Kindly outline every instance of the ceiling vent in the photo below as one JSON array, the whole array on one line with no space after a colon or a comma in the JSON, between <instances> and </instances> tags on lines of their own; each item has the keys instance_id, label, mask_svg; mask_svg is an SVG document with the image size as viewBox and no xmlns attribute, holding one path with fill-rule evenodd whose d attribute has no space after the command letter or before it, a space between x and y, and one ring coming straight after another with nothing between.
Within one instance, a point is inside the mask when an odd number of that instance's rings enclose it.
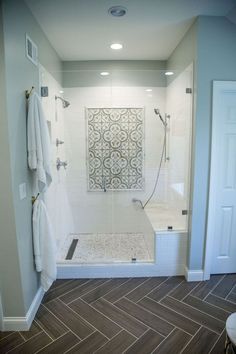
<instances>
[{"instance_id":1,"label":"ceiling vent","mask_svg":"<svg viewBox=\"0 0 236 354\"><path fill-rule=\"evenodd\" d=\"M38 49L36 45L28 35L26 33L26 55L29 60L35 65L37 66L38 64Z\"/></svg>"}]
</instances>

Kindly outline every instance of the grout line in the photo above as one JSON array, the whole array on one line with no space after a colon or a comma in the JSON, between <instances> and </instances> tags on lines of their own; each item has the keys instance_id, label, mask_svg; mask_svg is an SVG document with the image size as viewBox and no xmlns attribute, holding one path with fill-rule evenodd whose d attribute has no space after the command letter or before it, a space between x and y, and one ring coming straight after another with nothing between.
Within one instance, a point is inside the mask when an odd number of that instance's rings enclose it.
<instances>
[{"instance_id":1,"label":"grout line","mask_svg":"<svg viewBox=\"0 0 236 354\"><path fill-rule=\"evenodd\" d=\"M192 321L198 324L198 325L206 327L206 328L215 333L219 335L219 333L214 330L210 328L206 325L198 322L187 316L182 314L179 312L174 310L170 307L166 306L165 304L161 303L161 304L177 313L181 314L183 317L187 318ZM188 306L190 307L196 311L200 312L200 314L203 314L223 323L225 322L220 320L219 320L197 309L192 306L185 303L182 303L182 302L171 297L174 300L179 302L183 305Z\"/></svg>"},{"instance_id":2,"label":"grout line","mask_svg":"<svg viewBox=\"0 0 236 354\"><path fill-rule=\"evenodd\" d=\"M167 340L170 335L175 331L176 327L174 327L172 331L160 342L150 354L151 354L158 349L158 348L163 342Z\"/></svg>"},{"instance_id":3,"label":"grout line","mask_svg":"<svg viewBox=\"0 0 236 354\"><path fill-rule=\"evenodd\" d=\"M190 343L194 338L197 334L199 331L200 333L200 329L201 330L203 326L200 326L200 327L197 332L196 332L194 336L193 335L191 339L190 337L190 339L186 344L181 350L179 354L183 353L183 352Z\"/></svg>"},{"instance_id":4,"label":"grout line","mask_svg":"<svg viewBox=\"0 0 236 354\"><path fill-rule=\"evenodd\" d=\"M197 286L201 283L197 282L196 286L192 289L190 290L188 294L187 294L180 300L179 301L183 302L187 297L191 295L192 296L194 296L190 294L197 288Z\"/></svg>"},{"instance_id":5,"label":"grout line","mask_svg":"<svg viewBox=\"0 0 236 354\"><path fill-rule=\"evenodd\" d=\"M154 300L159 303L161 300L167 296L169 296L169 294L173 291L184 282L184 280L182 281L173 288L172 288L162 297L161 297L158 301ZM162 283L161 282L160 286L164 284L166 282ZM151 293L149 293L145 296L148 296L150 298L148 295ZM171 278L170 276L166 281ZM143 298L138 301L138 302L142 300ZM153 292L155 290L154 288ZM158 287L157 288L158 290Z\"/></svg>"},{"instance_id":6,"label":"grout line","mask_svg":"<svg viewBox=\"0 0 236 354\"><path fill-rule=\"evenodd\" d=\"M24 342L17 345L13 348L6 352L7 354L13 352L11 351L15 351L15 349L20 348L20 346L26 345L25 344L29 341L24 341ZM39 333L35 336L33 337L39 336L42 332Z\"/></svg>"},{"instance_id":7,"label":"grout line","mask_svg":"<svg viewBox=\"0 0 236 354\"><path fill-rule=\"evenodd\" d=\"M228 298L228 297L231 293L235 293L233 292L235 285L232 287L232 289L229 291L228 295L224 299L227 299L228 300L227 298ZM229 301L230 301L230 300Z\"/></svg>"},{"instance_id":8,"label":"grout line","mask_svg":"<svg viewBox=\"0 0 236 354\"><path fill-rule=\"evenodd\" d=\"M109 294L109 293L118 289L129 281L130 280L129 278L126 280L121 284L108 291L108 292L104 294L90 303L91 304L92 304L101 298L102 298ZM81 298L80 296L81 300L83 296L84 298L84 294ZM115 279L116 278L112 278L111 280Z\"/></svg>"},{"instance_id":9,"label":"grout line","mask_svg":"<svg viewBox=\"0 0 236 354\"><path fill-rule=\"evenodd\" d=\"M5 338L6 338L13 334L15 332L11 331L10 332L10 333L2 338L1 337L0 342L3 340L5 340ZM18 330L17 332L19 332ZM3 331L3 333L4 333L4 332Z\"/></svg>"},{"instance_id":10,"label":"grout line","mask_svg":"<svg viewBox=\"0 0 236 354\"><path fill-rule=\"evenodd\" d=\"M127 352L128 349L132 347L135 343L143 337L151 328L148 328L142 335L141 337L137 338L137 340L136 340L132 343L131 344L131 345L126 348L122 353L122 354L126 352ZM159 334L158 331L157 333ZM163 338L164 340L164 337Z\"/></svg>"},{"instance_id":11,"label":"grout line","mask_svg":"<svg viewBox=\"0 0 236 354\"><path fill-rule=\"evenodd\" d=\"M222 301L225 301L230 303L230 304L235 306L236 304L233 302L227 299L221 297L217 295L210 293L209 295L216 297ZM228 312L230 311L225 310ZM232 313L231 311L230 313Z\"/></svg>"},{"instance_id":12,"label":"grout line","mask_svg":"<svg viewBox=\"0 0 236 354\"><path fill-rule=\"evenodd\" d=\"M207 301L207 299L203 301L204 300L200 300L197 296L196 298L194 295L190 295L193 297L200 301L201 301L207 304L208 305L210 305L216 308L217 309L219 309L226 312L226 314L231 313L230 311L226 310L223 308L211 303ZM216 295L211 295L214 296ZM186 304L185 301L184 303ZM225 300L224 298L223 300Z\"/></svg>"},{"instance_id":13,"label":"grout line","mask_svg":"<svg viewBox=\"0 0 236 354\"><path fill-rule=\"evenodd\" d=\"M102 345L102 346L95 350L97 351L93 352L93 354L94 354L102 348L117 336L122 332L123 332L123 329L120 330L122 331L120 331L107 342L103 344Z\"/></svg>"},{"instance_id":14,"label":"grout line","mask_svg":"<svg viewBox=\"0 0 236 354\"><path fill-rule=\"evenodd\" d=\"M192 334L188 332L182 328L176 325L175 325L169 321L164 318L161 317L161 315L157 315L144 307L141 306L143 305L139 305L140 307L149 312L155 316L166 322L172 326L173 326L178 329L182 331L191 336L193 336L196 334ZM158 302L148 297L147 297L148 299L153 301L162 306L164 305L162 303L158 303ZM180 315L179 313L166 306L165 307L174 312L178 314L179 315ZM188 317L181 315L186 318ZM169 334L168 335L169 337Z\"/></svg>"},{"instance_id":15,"label":"grout line","mask_svg":"<svg viewBox=\"0 0 236 354\"><path fill-rule=\"evenodd\" d=\"M118 299L113 302L112 302L108 300L107 301L113 304L114 304L120 300L124 298L126 298L126 296L135 290L140 286L144 284L148 281L149 278L147 278L147 279L142 282L142 283L138 285L134 288L126 293ZM138 279L136 278L130 278L129 280ZM106 300L105 297L104 299ZM132 302L134 303L133 300Z\"/></svg>"},{"instance_id":16,"label":"grout line","mask_svg":"<svg viewBox=\"0 0 236 354\"><path fill-rule=\"evenodd\" d=\"M76 289L84 285L85 284L87 284L90 280L91 279L87 279L87 281L81 284L76 286L72 289L69 290L64 293L54 297L50 300L46 302L42 302L42 304L46 304L49 303L54 300L60 298L60 297L65 295L74 290L75 289ZM54 289L50 292L49 290L48 294L49 294L54 291ZM75 279L74 279L71 281L69 281L70 284L73 280L77 280Z\"/></svg>"},{"instance_id":17,"label":"grout line","mask_svg":"<svg viewBox=\"0 0 236 354\"><path fill-rule=\"evenodd\" d=\"M207 296L215 290L217 286L222 282L220 281L224 281L223 280L226 276L227 275L223 275L222 277L215 285L209 292L202 300L204 301Z\"/></svg>"},{"instance_id":18,"label":"grout line","mask_svg":"<svg viewBox=\"0 0 236 354\"><path fill-rule=\"evenodd\" d=\"M113 279L107 278L107 280L106 280L102 283L96 286L92 289L85 292L82 296L82 297L80 296L79 296L75 299L71 301L68 303L64 303L65 302L59 298L61 297L59 297L57 298L61 301L65 304L68 305L69 305L80 298L83 299L81 298L93 291L99 287L105 284L106 284L112 280ZM68 294L68 292L62 295L60 296L63 296L67 294ZM94 280L92 279L88 280L91 282ZM84 283L87 284L87 283L88 282ZM73 291L73 290L74 289L70 290ZM105 278L100 278L103 279ZM98 279L100 279L99 277ZM82 285L84 285L83 283Z\"/></svg>"},{"instance_id":19,"label":"grout line","mask_svg":"<svg viewBox=\"0 0 236 354\"><path fill-rule=\"evenodd\" d=\"M152 292L159 288L160 287L169 279L170 279L170 277L166 277L168 278L166 279L162 282L147 293L136 302L137 303L143 299L143 298L147 296Z\"/></svg>"},{"instance_id":20,"label":"grout line","mask_svg":"<svg viewBox=\"0 0 236 354\"><path fill-rule=\"evenodd\" d=\"M46 345L42 347L38 350L35 352L33 353L35 354L39 352L43 349L44 349L49 346L62 337L68 333L70 333L70 331L68 331L66 332L51 342Z\"/></svg>"},{"instance_id":21,"label":"grout line","mask_svg":"<svg viewBox=\"0 0 236 354\"><path fill-rule=\"evenodd\" d=\"M71 329L63 322L61 321L63 320L59 320L61 319L57 317L55 313L53 313L50 309L49 310L46 306L42 305L47 308L45 309L50 312L63 326L67 328L67 330L71 331L81 342L82 340L82 338L81 338ZM37 322L40 326L42 329L42 324L41 326L38 319L37 321L39 322Z\"/></svg>"},{"instance_id":22,"label":"grout line","mask_svg":"<svg viewBox=\"0 0 236 354\"><path fill-rule=\"evenodd\" d=\"M91 334L97 331L104 336L109 340L109 338L103 333L99 330L93 325L85 318L81 316L75 311L70 307L65 304L60 300L58 301L60 301L69 309L75 314L83 321L87 323L90 328L91 326L94 330L95 328L94 332L91 333ZM85 339L80 339L83 340Z\"/></svg>"},{"instance_id":23,"label":"grout line","mask_svg":"<svg viewBox=\"0 0 236 354\"><path fill-rule=\"evenodd\" d=\"M103 316L112 322L123 330L127 332L136 338L138 338L137 336L133 334L128 330L126 329L122 326L116 322L106 315L104 314L100 311L91 305L87 303L83 300L81 298L81 301L85 302L83 303L91 307L92 309L96 311ZM111 338L110 339L114 338L114 336ZM122 331L117 332L119 333ZM115 336L117 335L116 333Z\"/></svg>"},{"instance_id":24,"label":"grout line","mask_svg":"<svg viewBox=\"0 0 236 354\"><path fill-rule=\"evenodd\" d=\"M131 315L127 312L126 312L120 308L118 306L114 304L109 302L108 300L104 299L103 300L105 301L116 308L117 310L122 312L123 313L127 316L131 318L132 319L133 319L141 324L145 327L147 327L147 329L153 329L150 326L146 325L146 324L135 317ZM140 335L142 336L146 331L146 330ZM134 336L136 337L135 335L131 333L133 337ZM125 331L129 332L128 330L124 329ZM138 336L137 338L139 338Z\"/></svg>"},{"instance_id":25,"label":"grout line","mask_svg":"<svg viewBox=\"0 0 236 354\"><path fill-rule=\"evenodd\" d=\"M47 332L43 327L39 321L40 320L35 319L34 320L38 325L41 329L41 332L39 333L43 332L53 341L54 341L54 337L53 339L50 334L47 333ZM34 335L33 337L35 337Z\"/></svg>"},{"instance_id":26,"label":"grout line","mask_svg":"<svg viewBox=\"0 0 236 354\"><path fill-rule=\"evenodd\" d=\"M220 339L224 332L225 330L226 332L226 328L224 328L220 335L219 335L211 349L208 354L210 354L217 343Z\"/></svg>"},{"instance_id":27,"label":"grout line","mask_svg":"<svg viewBox=\"0 0 236 354\"><path fill-rule=\"evenodd\" d=\"M17 331L24 341L24 342L28 342L27 341L21 333L21 331ZM30 339L33 337L34 337L33 335Z\"/></svg>"}]
</instances>

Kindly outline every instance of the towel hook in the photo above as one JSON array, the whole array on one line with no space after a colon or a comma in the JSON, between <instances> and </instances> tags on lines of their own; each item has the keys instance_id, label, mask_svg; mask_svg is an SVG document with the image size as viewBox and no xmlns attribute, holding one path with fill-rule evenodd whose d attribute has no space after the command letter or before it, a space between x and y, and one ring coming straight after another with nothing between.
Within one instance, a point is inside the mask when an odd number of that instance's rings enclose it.
<instances>
[{"instance_id":1,"label":"towel hook","mask_svg":"<svg viewBox=\"0 0 236 354\"><path fill-rule=\"evenodd\" d=\"M32 206L34 204L38 197L39 197L40 193L38 193L36 197L34 196L32 196L31 200L32 198Z\"/></svg>"},{"instance_id":2,"label":"towel hook","mask_svg":"<svg viewBox=\"0 0 236 354\"><path fill-rule=\"evenodd\" d=\"M25 91L26 100L27 98L28 100L30 96L33 90L34 90L34 86L33 85L30 91L28 90Z\"/></svg>"}]
</instances>

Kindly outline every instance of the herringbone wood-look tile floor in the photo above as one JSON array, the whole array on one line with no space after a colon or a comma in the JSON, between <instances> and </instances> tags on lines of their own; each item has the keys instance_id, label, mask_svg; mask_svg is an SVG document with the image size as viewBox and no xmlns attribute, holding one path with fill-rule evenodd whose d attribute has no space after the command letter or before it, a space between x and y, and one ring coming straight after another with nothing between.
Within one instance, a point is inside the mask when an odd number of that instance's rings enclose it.
<instances>
[{"instance_id":1,"label":"herringbone wood-look tile floor","mask_svg":"<svg viewBox=\"0 0 236 354\"><path fill-rule=\"evenodd\" d=\"M57 280L46 295L29 332L0 332L0 353L22 354L41 353L59 354L64 353L77 353L118 354L123 353L146 354L150 353L167 354L202 354L217 354L224 353L225 327L225 322L229 314L236 311L236 274L228 275L213 275L209 281L197 283L187 283L183 277L132 278L112 279L95 279Z\"/></svg>"}]
</instances>

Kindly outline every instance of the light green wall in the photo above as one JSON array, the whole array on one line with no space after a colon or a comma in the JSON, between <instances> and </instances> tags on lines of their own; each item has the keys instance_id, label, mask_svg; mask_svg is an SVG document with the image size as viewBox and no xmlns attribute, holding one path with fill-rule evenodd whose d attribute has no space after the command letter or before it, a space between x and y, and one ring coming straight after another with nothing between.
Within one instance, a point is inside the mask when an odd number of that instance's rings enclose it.
<instances>
[{"instance_id":1,"label":"light green wall","mask_svg":"<svg viewBox=\"0 0 236 354\"><path fill-rule=\"evenodd\" d=\"M27 162L26 107L25 91L33 86L39 88L39 80L38 67L34 66L25 56L25 34L28 33L38 47L39 55L39 61L60 81L61 67L60 60L26 5L23 0L3 0L3 31L5 50L5 76L6 86L4 90L6 94L6 109L7 129L4 140L0 139L1 153L9 143L8 158L4 158L2 161L10 162L10 171L6 170L4 162L4 172L8 171L8 177L9 191L4 184L7 202L5 206L7 213L5 217L5 226L12 230L0 240L0 249L5 255L4 267L8 272L7 298L3 296L4 316L25 316L39 286L38 275L35 271L33 256L31 222L32 204L31 206L32 184L31 174L28 169ZM27 198L22 201L19 197L19 184L24 182L27 186ZM6 283L3 283L3 295L4 295ZM23 306L19 299L23 296ZM16 286L18 281L22 289Z\"/></svg>"},{"instance_id":2,"label":"light green wall","mask_svg":"<svg viewBox=\"0 0 236 354\"><path fill-rule=\"evenodd\" d=\"M0 87L0 141L0 150L1 172L0 195L0 223L1 227L0 234L0 292L4 312L9 316L20 316L24 311L24 303L21 280L18 250L16 240L16 229L11 178L11 172L10 155L8 129L6 97L6 88L4 46L3 32L2 11L1 2L0 5ZM16 294L18 295L16 302Z\"/></svg>"},{"instance_id":3,"label":"light green wall","mask_svg":"<svg viewBox=\"0 0 236 354\"><path fill-rule=\"evenodd\" d=\"M209 179L210 159L211 129L211 118L212 84L213 80L236 80L235 60L236 56L236 26L224 17L218 17L200 16L196 21L168 60L167 67L176 68L179 70L183 69L193 61L194 67L194 83L193 138L192 161L192 193L190 203L190 234L189 243L188 266L190 270L196 270L203 269L204 265L204 255L206 235Z\"/></svg>"},{"instance_id":4,"label":"light green wall","mask_svg":"<svg viewBox=\"0 0 236 354\"><path fill-rule=\"evenodd\" d=\"M191 242L189 256L189 269L201 269L203 266L207 219L208 194L209 182L210 156L211 132L212 85L213 80L236 80L236 60L236 26L225 18L221 17L207 17L202 16L198 20L197 45L198 50L197 59L197 93L195 127L195 142L193 186L192 215L192 225Z\"/></svg>"}]
</instances>

